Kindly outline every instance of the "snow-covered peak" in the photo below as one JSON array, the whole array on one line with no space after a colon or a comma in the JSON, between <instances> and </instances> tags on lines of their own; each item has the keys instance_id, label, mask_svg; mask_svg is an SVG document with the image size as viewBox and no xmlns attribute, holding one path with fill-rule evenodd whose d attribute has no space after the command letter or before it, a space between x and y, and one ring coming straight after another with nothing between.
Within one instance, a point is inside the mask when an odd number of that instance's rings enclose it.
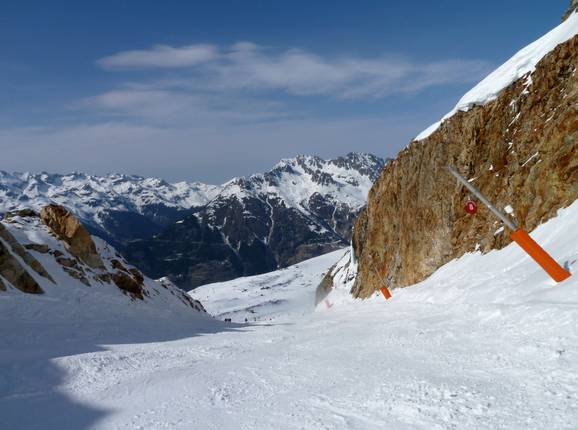
<instances>
[{"instance_id":1,"label":"snow-covered peak","mask_svg":"<svg viewBox=\"0 0 578 430\"><path fill-rule=\"evenodd\" d=\"M505 63L489 75L463 96L454 108L440 120L421 132L415 139L417 141L425 139L435 132L443 122L459 111L467 111L477 105L483 105L495 99L501 91L517 80L534 71L538 62L558 45L565 42L578 34L578 12L574 12L561 24L539 39L521 50ZM531 83L531 74L528 79L528 84Z\"/></svg>"},{"instance_id":2,"label":"snow-covered peak","mask_svg":"<svg viewBox=\"0 0 578 430\"><path fill-rule=\"evenodd\" d=\"M363 207L369 189L384 165L383 160L371 154L352 153L328 161L315 156L300 155L294 158L283 159L267 172L244 177L234 178L222 185L210 185L197 182L185 182L169 183L159 178L147 178L135 175L113 174L99 176L76 172L68 174L0 172L0 213L23 208L31 208L37 210L50 203L63 204L83 219L97 221L99 213L110 210L142 213L146 206L159 205L179 209L187 209L204 206L217 197L226 197L234 194L240 196L257 192L273 193L283 197L289 205L295 205L316 192L334 195L354 207Z\"/></svg>"},{"instance_id":3,"label":"snow-covered peak","mask_svg":"<svg viewBox=\"0 0 578 430\"><path fill-rule=\"evenodd\" d=\"M345 156L327 160L321 158L317 156L299 155L294 158L284 159L279 162L269 171L245 177L235 178L223 185L223 189L216 198L214 202L234 196L238 198L263 196L276 197L284 201L287 206L301 208L315 193L331 197L346 204L352 208L358 209L365 205L368 191L383 168L385 161L373 155L362 153L350 153Z\"/></svg>"}]
</instances>

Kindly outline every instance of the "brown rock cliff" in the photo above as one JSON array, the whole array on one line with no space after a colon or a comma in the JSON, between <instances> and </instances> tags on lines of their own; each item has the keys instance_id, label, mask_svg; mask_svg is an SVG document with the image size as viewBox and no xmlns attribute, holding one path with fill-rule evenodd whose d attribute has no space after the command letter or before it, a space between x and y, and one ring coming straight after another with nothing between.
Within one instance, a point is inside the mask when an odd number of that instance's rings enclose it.
<instances>
[{"instance_id":1,"label":"brown rock cliff","mask_svg":"<svg viewBox=\"0 0 578 430\"><path fill-rule=\"evenodd\" d=\"M43 223L55 234L58 239L63 240L71 253L92 268L104 268L104 264L97 252L96 247L90 235L84 226L68 211L63 206L53 204L43 207L40 215Z\"/></svg>"},{"instance_id":2,"label":"brown rock cliff","mask_svg":"<svg viewBox=\"0 0 578 430\"><path fill-rule=\"evenodd\" d=\"M532 83L528 85L527 77L523 77L502 91L497 98L483 106L477 106L466 112L459 112L443 123L439 129L426 139L413 142L387 165L369 193L368 205L356 222L352 244L359 263L358 274L351 293L358 297L368 297L384 283L391 288L403 287L424 279L443 264L478 247L484 252L507 245L510 241L506 233L497 232L500 225L483 206L474 217L467 215L462 209L468 194L446 170L450 163L468 178L476 178L475 183L498 207L513 206L518 224L530 230L555 215L557 209L567 206L578 198L578 36L557 47L541 60L532 76Z\"/></svg>"}]
</instances>

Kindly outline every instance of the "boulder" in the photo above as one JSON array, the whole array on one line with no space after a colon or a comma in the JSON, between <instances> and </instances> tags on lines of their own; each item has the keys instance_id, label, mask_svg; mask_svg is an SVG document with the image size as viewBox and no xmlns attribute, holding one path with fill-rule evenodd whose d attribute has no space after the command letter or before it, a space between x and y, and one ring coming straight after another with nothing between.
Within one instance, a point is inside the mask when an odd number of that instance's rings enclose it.
<instances>
[{"instance_id":1,"label":"boulder","mask_svg":"<svg viewBox=\"0 0 578 430\"><path fill-rule=\"evenodd\" d=\"M104 265L98 253L91 236L84 226L65 208L61 205L51 204L43 208L40 215L42 221L51 231L56 237L64 242L70 252L90 267L96 269L104 269Z\"/></svg>"}]
</instances>

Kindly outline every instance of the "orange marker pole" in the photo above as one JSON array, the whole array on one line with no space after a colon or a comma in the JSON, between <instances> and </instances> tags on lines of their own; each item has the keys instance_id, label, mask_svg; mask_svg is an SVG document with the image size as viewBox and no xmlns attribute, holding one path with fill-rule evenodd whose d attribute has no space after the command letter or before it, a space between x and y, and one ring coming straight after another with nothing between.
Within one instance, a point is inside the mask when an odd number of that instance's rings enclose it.
<instances>
[{"instance_id":1,"label":"orange marker pole","mask_svg":"<svg viewBox=\"0 0 578 430\"><path fill-rule=\"evenodd\" d=\"M449 170L456 179L460 182L481 201L485 204L492 213L499 219L512 231L509 237L514 241L540 265L556 282L561 282L572 275L563 268L538 244L531 238L527 232L522 229L517 227L513 220L509 218L498 209L482 194L480 190L458 172L452 166L448 166Z\"/></svg>"},{"instance_id":2,"label":"orange marker pole","mask_svg":"<svg viewBox=\"0 0 578 430\"><path fill-rule=\"evenodd\" d=\"M387 288L386 287L382 287L380 290L383 295L386 301L387 300L390 298L391 298L391 294Z\"/></svg>"},{"instance_id":3,"label":"orange marker pole","mask_svg":"<svg viewBox=\"0 0 578 430\"><path fill-rule=\"evenodd\" d=\"M535 242L525 230L518 228L510 234L511 239L517 243L527 253L557 282L561 282L570 277L570 273L559 265L539 244Z\"/></svg>"}]
</instances>

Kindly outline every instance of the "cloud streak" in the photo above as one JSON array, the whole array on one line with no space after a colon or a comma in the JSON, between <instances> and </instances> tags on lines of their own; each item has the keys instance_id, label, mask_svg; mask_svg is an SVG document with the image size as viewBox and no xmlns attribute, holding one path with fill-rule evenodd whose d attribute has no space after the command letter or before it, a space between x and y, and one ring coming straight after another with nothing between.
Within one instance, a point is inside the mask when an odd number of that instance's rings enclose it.
<instances>
[{"instance_id":1,"label":"cloud streak","mask_svg":"<svg viewBox=\"0 0 578 430\"><path fill-rule=\"evenodd\" d=\"M479 80L489 69L488 63L476 60L452 59L425 62L399 56L362 57L349 55L329 56L298 48L280 49L260 46L250 42L239 42L232 45L198 44L178 47L155 45L149 49L123 51L96 61L97 65L115 78L114 84L95 94L89 94L71 104L66 112L54 112L61 121L52 121L50 126L0 130L0 147L5 165L24 170L66 170L78 169L99 173L109 170L163 176L169 179L198 179L218 182L233 176L262 170L281 158L304 152L330 156L355 150L374 152L380 155L392 155L424 126L434 121L454 100L449 101L437 111L429 105L440 100L422 92L430 88L452 84L466 84Z\"/></svg>"},{"instance_id":2,"label":"cloud streak","mask_svg":"<svg viewBox=\"0 0 578 430\"><path fill-rule=\"evenodd\" d=\"M97 60L99 65L108 70L137 69L169 69L188 77L180 80L182 85L207 91L234 91L260 93L268 91L277 91L293 96L322 96L337 99L377 99L400 93L415 93L431 87L453 83L470 83L478 80L490 70L487 62L476 60L452 59L434 62L421 62L392 56L388 57L362 58L351 56L328 57L297 48L281 50L262 47L250 42L239 42L231 46L224 47L204 44L175 47L157 45L148 50L125 51Z\"/></svg>"},{"instance_id":3,"label":"cloud streak","mask_svg":"<svg viewBox=\"0 0 578 430\"><path fill-rule=\"evenodd\" d=\"M105 69L113 70L118 69L157 68L170 68L187 67L213 60L217 57L217 52L215 47L211 45L201 44L197 44L175 48L165 45L154 45L150 50L134 50L124 51L101 59L96 62Z\"/></svg>"}]
</instances>

